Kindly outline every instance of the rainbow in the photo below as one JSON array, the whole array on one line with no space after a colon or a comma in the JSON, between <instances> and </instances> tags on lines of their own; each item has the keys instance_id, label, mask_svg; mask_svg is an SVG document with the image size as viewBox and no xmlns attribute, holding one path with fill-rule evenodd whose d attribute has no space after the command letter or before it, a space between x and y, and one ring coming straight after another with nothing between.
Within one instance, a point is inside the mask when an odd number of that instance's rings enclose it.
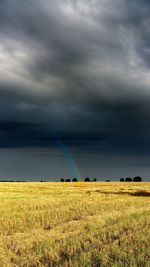
<instances>
[{"instance_id":1,"label":"rainbow","mask_svg":"<svg viewBox=\"0 0 150 267\"><path fill-rule=\"evenodd\" d=\"M55 135L53 131L53 139L56 144L62 153L65 160L71 172L72 177L75 177L79 179L81 177L81 173L79 168L76 162L76 161L72 155L69 149L64 143L60 137L55 131Z\"/></svg>"}]
</instances>

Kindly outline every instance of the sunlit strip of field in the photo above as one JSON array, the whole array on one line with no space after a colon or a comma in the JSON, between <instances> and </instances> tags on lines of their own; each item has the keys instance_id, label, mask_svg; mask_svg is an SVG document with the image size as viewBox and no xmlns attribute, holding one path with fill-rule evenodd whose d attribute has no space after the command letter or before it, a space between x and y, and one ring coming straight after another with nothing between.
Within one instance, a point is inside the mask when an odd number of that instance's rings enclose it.
<instances>
[{"instance_id":1,"label":"sunlit strip of field","mask_svg":"<svg viewBox=\"0 0 150 267\"><path fill-rule=\"evenodd\" d=\"M150 266L150 195L150 183L120 183L112 182L108 183L94 182L88 183L84 182L70 183L46 183L0 183L0 266L58 266L71 266L75 267L82 266L116 266L120 267L129 266Z\"/></svg>"}]
</instances>

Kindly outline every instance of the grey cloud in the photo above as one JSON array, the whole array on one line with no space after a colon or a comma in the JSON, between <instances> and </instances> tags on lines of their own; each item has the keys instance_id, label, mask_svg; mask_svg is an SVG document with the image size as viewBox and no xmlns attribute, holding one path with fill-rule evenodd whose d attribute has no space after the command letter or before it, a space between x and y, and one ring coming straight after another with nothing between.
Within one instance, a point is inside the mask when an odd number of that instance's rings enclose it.
<instances>
[{"instance_id":1,"label":"grey cloud","mask_svg":"<svg viewBox=\"0 0 150 267\"><path fill-rule=\"evenodd\" d=\"M147 0L143 2L137 1L123 1L119 0L105 1L62 1L36 1L30 0L24 1L15 0L11 1L1 1L0 8L0 35L1 39L0 62L0 100L1 104L0 111L1 127L6 129L1 138L3 145L14 135L14 141L8 146L52 146L48 140L49 132L54 127L60 132L64 141L72 146L86 144L87 147L97 144L97 150L104 146L104 150L113 151L115 147L120 151L128 150L128 154L141 148L147 153L146 147L148 143L149 124L149 105L150 101L149 88L149 45L148 12L150 5ZM6 121L10 124L23 124L24 135L19 127L15 127L15 133L6 127ZM34 132L36 142L29 137Z\"/></svg>"}]
</instances>

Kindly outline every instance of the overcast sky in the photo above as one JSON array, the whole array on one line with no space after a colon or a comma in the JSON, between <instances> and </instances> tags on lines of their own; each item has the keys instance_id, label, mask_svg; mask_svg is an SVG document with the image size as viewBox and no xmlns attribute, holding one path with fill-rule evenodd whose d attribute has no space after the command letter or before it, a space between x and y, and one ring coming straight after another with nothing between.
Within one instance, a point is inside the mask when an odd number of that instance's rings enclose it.
<instances>
[{"instance_id":1,"label":"overcast sky","mask_svg":"<svg viewBox=\"0 0 150 267\"><path fill-rule=\"evenodd\" d=\"M62 177L84 176L96 177L100 179L112 179L117 180L121 177L141 175L145 181L150 179L150 26L150 1L131 0L27 0L0 0L0 175L0 179L36 180L43 179L56 180Z\"/></svg>"}]
</instances>

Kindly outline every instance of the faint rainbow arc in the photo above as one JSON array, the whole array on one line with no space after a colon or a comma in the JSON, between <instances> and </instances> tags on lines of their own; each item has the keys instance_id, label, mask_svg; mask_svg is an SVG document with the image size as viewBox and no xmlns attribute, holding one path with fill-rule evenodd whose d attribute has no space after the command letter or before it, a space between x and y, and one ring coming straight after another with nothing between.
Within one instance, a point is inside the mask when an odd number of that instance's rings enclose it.
<instances>
[{"instance_id":1,"label":"faint rainbow arc","mask_svg":"<svg viewBox=\"0 0 150 267\"><path fill-rule=\"evenodd\" d=\"M59 136L59 135L53 132L53 139L58 147L61 151L70 170L73 177L75 177L79 179L81 177L81 173L76 161L72 155L72 154L69 149L64 143Z\"/></svg>"}]
</instances>

